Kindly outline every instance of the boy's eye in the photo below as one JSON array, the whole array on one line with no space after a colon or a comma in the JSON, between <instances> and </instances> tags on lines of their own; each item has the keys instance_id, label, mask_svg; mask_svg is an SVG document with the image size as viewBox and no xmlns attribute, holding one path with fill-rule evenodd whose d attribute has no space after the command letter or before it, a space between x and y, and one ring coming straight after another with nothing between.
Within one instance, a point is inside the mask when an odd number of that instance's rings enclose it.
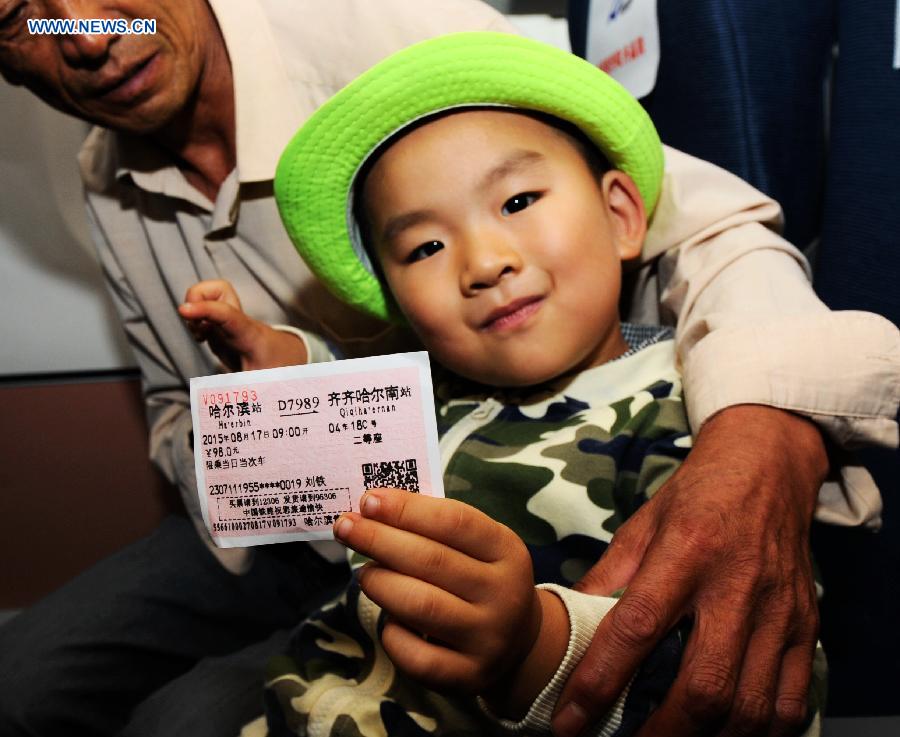
<instances>
[{"instance_id":1,"label":"boy's eye","mask_svg":"<svg viewBox=\"0 0 900 737\"><path fill-rule=\"evenodd\" d=\"M434 240L423 244L412 250L406 258L405 260L407 263L411 263L423 260L431 256L444 248L444 244L442 242Z\"/></svg>"},{"instance_id":2,"label":"boy's eye","mask_svg":"<svg viewBox=\"0 0 900 737\"><path fill-rule=\"evenodd\" d=\"M502 215L510 215L525 209L539 199L539 193L533 192L520 193L512 197L505 202L501 210Z\"/></svg>"}]
</instances>

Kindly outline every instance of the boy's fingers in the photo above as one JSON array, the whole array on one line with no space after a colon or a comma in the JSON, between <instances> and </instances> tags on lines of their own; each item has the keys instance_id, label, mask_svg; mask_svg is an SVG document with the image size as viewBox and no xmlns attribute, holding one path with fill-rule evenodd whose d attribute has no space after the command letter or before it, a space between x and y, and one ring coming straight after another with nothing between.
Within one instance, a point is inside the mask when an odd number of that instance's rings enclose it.
<instances>
[{"instance_id":1,"label":"boy's fingers","mask_svg":"<svg viewBox=\"0 0 900 737\"><path fill-rule=\"evenodd\" d=\"M193 285L187 291L185 295L184 301L190 303L209 300L218 300L224 292L226 282L222 280L206 280Z\"/></svg>"},{"instance_id":2,"label":"boy's fingers","mask_svg":"<svg viewBox=\"0 0 900 737\"><path fill-rule=\"evenodd\" d=\"M336 538L356 551L395 571L424 581L468 600L478 596L487 585L487 577L481 563L443 544L409 531L392 527L360 516L354 513L344 514L335 524L334 531Z\"/></svg>"},{"instance_id":3,"label":"boy's fingers","mask_svg":"<svg viewBox=\"0 0 900 737\"><path fill-rule=\"evenodd\" d=\"M469 639L480 623L473 621L471 605L452 594L426 582L382 566L369 564L360 572L360 583L367 596L407 627L439 640L456 644Z\"/></svg>"},{"instance_id":4,"label":"boy's fingers","mask_svg":"<svg viewBox=\"0 0 900 737\"><path fill-rule=\"evenodd\" d=\"M206 301L223 301L238 309L242 309L236 292L230 282L223 280L205 280L194 285L187 290L184 302L190 303Z\"/></svg>"},{"instance_id":5,"label":"boy's fingers","mask_svg":"<svg viewBox=\"0 0 900 737\"><path fill-rule=\"evenodd\" d=\"M497 561L508 555L512 539L519 540L507 528L470 505L451 499L431 497L395 489L378 489L367 492L362 498L360 504L363 516L444 544L468 556L488 563Z\"/></svg>"},{"instance_id":6,"label":"boy's fingers","mask_svg":"<svg viewBox=\"0 0 900 737\"><path fill-rule=\"evenodd\" d=\"M396 620L388 618L383 630L381 638L385 651L396 666L407 674L427 687L433 687L441 690L461 688L478 691L478 683L473 681L473 673L477 672L470 657L437 643L424 640L421 635L407 628Z\"/></svg>"},{"instance_id":7,"label":"boy's fingers","mask_svg":"<svg viewBox=\"0 0 900 737\"><path fill-rule=\"evenodd\" d=\"M224 302L216 301L203 301L201 302L185 303L179 306L178 311L181 316L190 321L207 321L214 324L226 338L233 339L243 338L249 319L243 312ZM204 331L208 333L208 328Z\"/></svg>"},{"instance_id":8,"label":"boy's fingers","mask_svg":"<svg viewBox=\"0 0 900 737\"><path fill-rule=\"evenodd\" d=\"M179 314L185 321L186 326L194 339L198 342L203 342L208 338L212 325L206 320L195 316L193 305L185 304L179 305L177 309Z\"/></svg>"}]
</instances>

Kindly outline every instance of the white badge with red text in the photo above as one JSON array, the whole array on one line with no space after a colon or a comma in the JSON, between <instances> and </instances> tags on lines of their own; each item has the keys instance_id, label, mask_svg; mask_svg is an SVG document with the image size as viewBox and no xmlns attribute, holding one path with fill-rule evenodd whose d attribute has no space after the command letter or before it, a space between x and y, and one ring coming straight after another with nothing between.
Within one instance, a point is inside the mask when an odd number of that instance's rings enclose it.
<instances>
[{"instance_id":1,"label":"white badge with red text","mask_svg":"<svg viewBox=\"0 0 900 737\"><path fill-rule=\"evenodd\" d=\"M631 92L635 97L640 98L650 93L655 85L660 58L660 47L656 0L593 0L590 6L587 35L587 60L611 75Z\"/></svg>"},{"instance_id":2,"label":"white badge with red text","mask_svg":"<svg viewBox=\"0 0 900 737\"><path fill-rule=\"evenodd\" d=\"M418 352L194 378L190 383L197 485L204 521L215 543L221 547L238 547L288 541L333 539L332 524L343 512L358 511L359 499L367 488L396 487L433 496L444 496L428 353Z\"/></svg>"}]
</instances>

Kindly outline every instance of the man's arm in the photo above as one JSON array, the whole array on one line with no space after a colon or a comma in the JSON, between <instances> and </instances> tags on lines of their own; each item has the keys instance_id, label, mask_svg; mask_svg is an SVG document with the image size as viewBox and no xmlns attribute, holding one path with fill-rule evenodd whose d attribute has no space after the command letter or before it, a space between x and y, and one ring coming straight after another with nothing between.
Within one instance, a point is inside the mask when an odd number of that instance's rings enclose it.
<instances>
[{"instance_id":1,"label":"man's arm","mask_svg":"<svg viewBox=\"0 0 900 737\"><path fill-rule=\"evenodd\" d=\"M778 204L736 177L712 165L667 148L667 174L660 205L650 229L643 258L658 258L659 288L638 298L646 302L660 298L663 315L677 321L676 345L685 383L685 399L692 426L697 432L712 415L739 404L756 404L788 410L813 420L836 447L853 448L863 444L898 445L897 408L900 401L900 332L888 320L867 312L831 312L812 291L806 259L775 232L781 223ZM823 522L876 527L880 522L881 496L865 470L838 462L820 494L815 516Z\"/></svg>"},{"instance_id":2,"label":"man's arm","mask_svg":"<svg viewBox=\"0 0 900 737\"><path fill-rule=\"evenodd\" d=\"M685 393L691 424L697 431L709 417L727 407L754 402L810 416L839 446L851 447L863 444L898 445L896 414L900 393L897 371L900 364L900 344L897 328L876 314L857 312L831 312L816 296L811 286L809 267L802 254L777 234L782 215L777 203L722 169L677 151L666 148L667 171L661 200L652 220L642 258L645 262L658 258L658 284L636 296L635 307L659 300L663 317L677 324L676 346L685 381ZM876 517L879 509L869 509L868 514Z\"/></svg>"},{"instance_id":3,"label":"man's arm","mask_svg":"<svg viewBox=\"0 0 900 737\"><path fill-rule=\"evenodd\" d=\"M897 443L896 413L900 395L900 343L896 329L874 315L830 313L812 293L804 258L774 232L781 214L776 204L737 179L704 162L667 149L668 174L662 198L649 232L644 258L665 254L658 263L658 283L635 301L639 309L661 294L663 315L677 320L677 342L690 418L698 432L693 453L660 493L619 530L609 551L580 585L584 591L601 594L629 585L620 603L598 630L594 642L560 698L555 725L560 736L573 735L607 710L646 652L684 615L695 616L695 626L676 685L641 735L694 733L697 729L753 727L760 734L777 734L800 721L811 666L817 618L808 549L809 524L827 465L823 437L815 425L790 411L815 419L837 443ZM854 484L850 469L842 469L840 486L820 500L819 517L850 524L877 518L880 507L876 488L865 474Z\"/></svg>"}]
</instances>

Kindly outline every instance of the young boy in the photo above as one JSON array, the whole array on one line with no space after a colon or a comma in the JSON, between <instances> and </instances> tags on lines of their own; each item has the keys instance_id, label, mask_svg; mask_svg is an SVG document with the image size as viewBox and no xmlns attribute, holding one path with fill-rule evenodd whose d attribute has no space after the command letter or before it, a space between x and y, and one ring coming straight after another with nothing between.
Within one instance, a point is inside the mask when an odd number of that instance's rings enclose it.
<instances>
[{"instance_id":1,"label":"young boy","mask_svg":"<svg viewBox=\"0 0 900 737\"><path fill-rule=\"evenodd\" d=\"M407 321L438 365L435 383L447 499L433 499L388 489L368 492L359 512L345 515L334 525L335 537L372 561L361 567L343 596L299 626L286 658L274 664L268 685L266 722L248 726L247 734L369 735L486 734L508 730L547 734L557 696L614 599L580 594L570 588L602 552L618 525L672 474L690 445L670 335L663 329L621 325L617 315L622 262L638 256L660 186L663 156L657 135L638 103L602 72L564 53L521 38L488 33L455 35L419 44L378 65L323 106L300 131L281 158L275 193L289 234L315 273L341 297L373 315ZM632 735L663 697L677 670L684 633L676 630L648 659L595 734ZM243 355L260 354L260 334L229 292L230 307L201 300L197 290L182 316L211 321L213 334Z\"/></svg>"}]
</instances>

